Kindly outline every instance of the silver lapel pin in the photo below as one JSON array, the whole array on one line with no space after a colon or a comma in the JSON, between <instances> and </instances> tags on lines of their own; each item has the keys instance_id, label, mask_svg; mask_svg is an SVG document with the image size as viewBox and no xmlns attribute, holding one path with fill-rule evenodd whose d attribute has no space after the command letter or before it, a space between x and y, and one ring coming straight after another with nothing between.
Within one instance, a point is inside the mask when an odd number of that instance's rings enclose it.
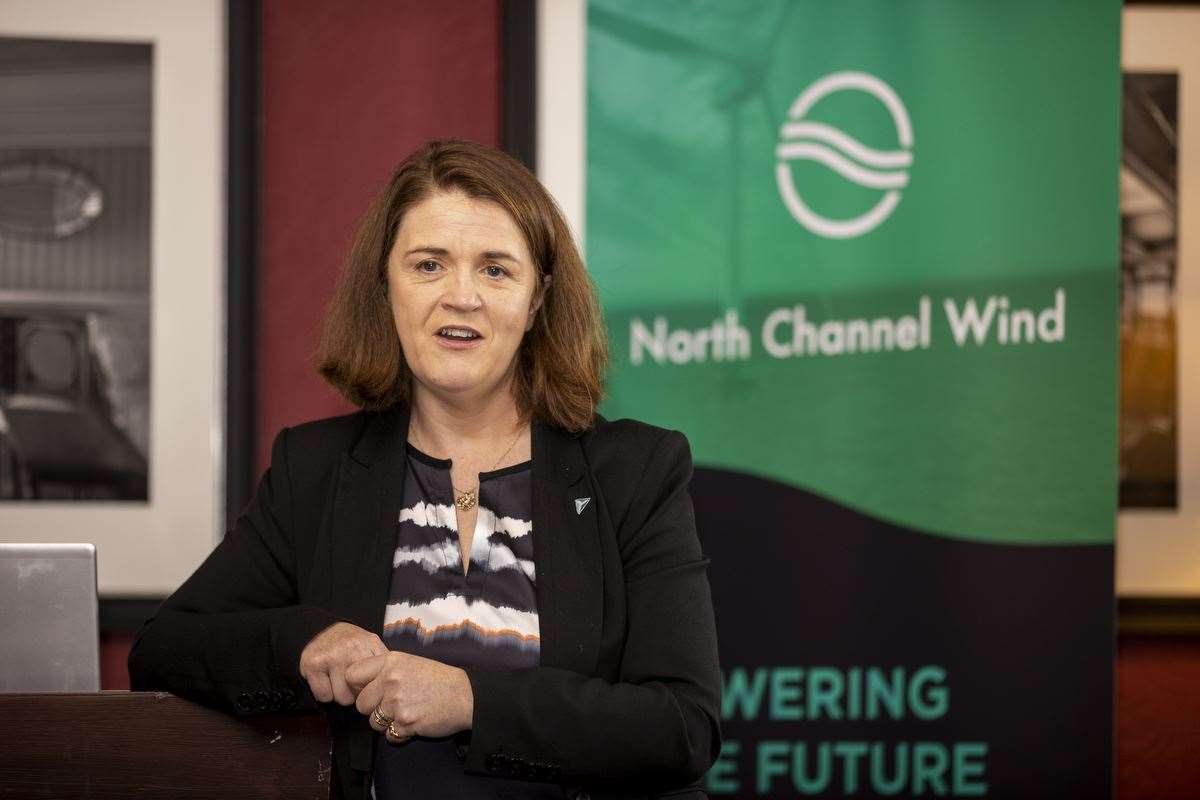
<instances>
[{"instance_id":1,"label":"silver lapel pin","mask_svg":"<svg viewBox=\"0 0 1200 800\"><path fill-rule=\"evenodd\" d=\"M587 506L591 499L590 497L584 497L575 499L575 506L577 515L581 515L584 508Z\"/></svg>"}]
</instances>

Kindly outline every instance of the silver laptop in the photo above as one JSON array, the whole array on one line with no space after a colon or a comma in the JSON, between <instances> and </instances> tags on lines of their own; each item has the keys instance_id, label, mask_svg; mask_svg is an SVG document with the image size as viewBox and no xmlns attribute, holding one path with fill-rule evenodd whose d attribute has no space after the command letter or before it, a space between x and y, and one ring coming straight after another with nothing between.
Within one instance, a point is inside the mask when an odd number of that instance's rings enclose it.
<instances>
[{"instance_id":1,"label":"silver laptop","mask_svg":"<svg viewBox=\"0 0 1200 800\"><path fill-rule=\"evenodd\" d=\"M96 549L93 544L22 544L0 543L0 693L100 691Z\"/></svg>"}]
</instances>

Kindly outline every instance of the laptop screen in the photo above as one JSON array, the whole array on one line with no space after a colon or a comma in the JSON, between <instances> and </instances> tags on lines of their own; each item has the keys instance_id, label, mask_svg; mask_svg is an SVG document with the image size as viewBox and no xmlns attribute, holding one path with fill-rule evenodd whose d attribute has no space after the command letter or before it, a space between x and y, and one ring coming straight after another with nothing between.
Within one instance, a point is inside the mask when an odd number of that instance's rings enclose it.
<instances>
[{"instance_id":1,"label":"laptop screen","mask_svg":"<svg viewBox=\"0 0 1200 800\"><path fill-rule=\"evenodd\" d=\"M52 543L22 544L0 543L0 661L0 693L100 691L98 632L98 610L95 545L89 544L62 544Z\"/></svg>"}]
</instances>

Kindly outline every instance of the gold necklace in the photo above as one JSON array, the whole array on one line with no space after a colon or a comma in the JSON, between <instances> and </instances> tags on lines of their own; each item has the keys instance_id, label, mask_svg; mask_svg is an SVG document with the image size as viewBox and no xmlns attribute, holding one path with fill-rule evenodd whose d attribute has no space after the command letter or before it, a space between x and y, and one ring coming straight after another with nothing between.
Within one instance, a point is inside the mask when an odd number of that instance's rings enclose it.
<instances>
[{"instance_id":1,"label":"gold necklace","mask_svg":"<svg viewBox=\"0 0 1200 800\"><path fill-rule=\"evenodd\" d=\"M454 501L456 506L464 512L469 510L475 506L478 500L477 490L471 490L461 491L451 483L452 489L456 495ZM524 426L521 426L508 447L494 463L488 472L495 470L498 465L511 451L524 430ZM416 428L412 426L413 439L419 439ZM419 440L418 445L422 451L427 450Z\"/></svg>"}]
</instances>

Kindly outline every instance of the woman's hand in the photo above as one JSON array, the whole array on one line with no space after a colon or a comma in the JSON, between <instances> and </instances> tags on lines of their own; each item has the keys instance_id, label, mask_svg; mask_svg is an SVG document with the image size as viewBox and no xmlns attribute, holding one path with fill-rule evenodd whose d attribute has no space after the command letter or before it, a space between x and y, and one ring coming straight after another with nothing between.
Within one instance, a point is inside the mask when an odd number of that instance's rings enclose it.
<instances>
[{"instance_id":1,"label":"woman's hand","mask_svg":"<svg viewBox=\"0 0 1200 800\"><path fill-rule=\"evenodd\" d=\"M378 707L384 717L393 721L393 727L399 734L398 738L387 735L388 742L399 743L414 735L437 737L447 736L472 726L474 706L473 695L467 674L460 668L400 651L390 651L352 664L346 669L345 678L351 690L357 693L356 709L368 717L374 730L387 731L387 722L381 724L372 713Z\"/></svg>"},{"instance_id":2,"label":"woman's hand","mask_svg":"<svg viewBox=\"0 0 1200 800\"><path fill-rule=\"evenodd\" d=\"M387 652L387 648L379 636L348 622L339 622L324 629L307 644L301 653L299 669L301 676L306 679L316 700L327 703L336 700L340 705L347 706L354 704L358 691L348 686L345 677L346 668L350 665Z\"/></svg>"}]
</instances>

